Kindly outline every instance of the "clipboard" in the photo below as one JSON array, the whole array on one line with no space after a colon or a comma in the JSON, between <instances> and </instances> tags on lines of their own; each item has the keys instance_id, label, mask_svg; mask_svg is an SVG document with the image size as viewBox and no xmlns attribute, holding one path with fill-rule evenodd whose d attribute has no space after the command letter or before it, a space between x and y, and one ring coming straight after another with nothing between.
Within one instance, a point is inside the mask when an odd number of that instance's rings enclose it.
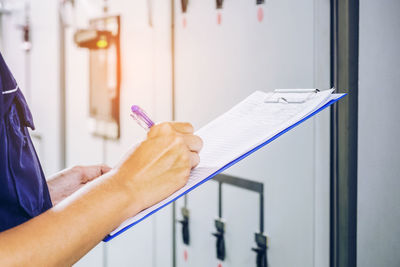
<instances>
[{"instance_id":1,"label":"clipboard","mask_svg":"<svg viewBox=\"0 0 400 267\"><path fill-rule=\"evenodd\" d=\"M332 97L325 103L319 106L309 114L298 120L266 140L248 151L242 154L213 172L205 178L176 195L166 201L140 218L124 226L119 228L104 238L103 241L108 242L126 231L130 228L149 217L158 211L180 198L224 171L270 143L278 138L285 133L289 131L338 101L348 94L332 94ZM309 91L293 89L282 89L273 91L272 95L284 94L288 96L291 94L304 94L303 97L307 97L306 94L317 94L321 91L317 89L305 89L308 90L312 90L314 91ZM297 100L289 100L295 98L288 98L283 101L284 104L299 104L304 103ZM282 103L282 99L272 102L270 98L262 100L266 103ZM294 93L291 91L296 90Z\"/></svg>"}]
</instances>

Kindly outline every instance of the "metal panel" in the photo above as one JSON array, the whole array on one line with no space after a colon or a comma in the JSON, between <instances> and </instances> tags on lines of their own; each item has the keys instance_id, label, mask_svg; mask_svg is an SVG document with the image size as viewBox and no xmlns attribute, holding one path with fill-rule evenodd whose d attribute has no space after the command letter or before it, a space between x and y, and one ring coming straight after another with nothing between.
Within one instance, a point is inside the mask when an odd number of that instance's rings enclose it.
<instances>
[{"instance_id":1,"label":"metal panel","mask_svg":"<svg viewBox=\"0 0 400 267\"><path fill-rule=\"evenodd\" d=\"M305 87L329 88L329 1L269 1L259 6L247 1L225 1L223 10L215 10L215 1L190 1L186 13L181 14L180 2L176 0L176 119L192 121L197 128L223 112L255 90L271 90L276 88ZM266 234L271 237L271 246L268 252L270 266L328 266L328 217L329 199L319 192L329 192L329 151L328 142L329 116L325 112L322 119L310 121L284 136L263 150L228 171L232 175L263 181L266 185L265 206ZM217 214L216 208L217 190L216 185L206 184L189 195L188 204L190 210L192 239L189 247L182 246L178 230L177 266L216 266L214 243L215 239L210 235L214 230L213 222ZM255 254L250 250L254 243L253 236L258 224L258 210L252 208L257 201L257 195L227 187L224 197L224 216L227 221L227 259L222 266L251 266L255 264ZM260 23L257 17L260 7L265 19ZM188 261L183 258L185 248L189 253ZM317 222L322 222L318 229L314 227ZM326 255L319 259L315 254ZM177 206L182 206L183 200Z\"/></svg>"},{"instance_id":2,"label":"metal panel","mask_svg":"<svg viewBox=\"0 0 400 267\"><path fill-rule=\"evenodd\" d=\"M110 14L121 14L121 97L120 110L121 136L119 141L105 141L91 135L87 127L88 115L88 56L87 51L78 49L73 43L72 30L68 28L66 41L67 51L66 61L67 67L67 143L67 164L91 164L104 161L111 166L115 165L130 147L144 138L146 133L129 116L130 106L135 103L140 105L157 121L170 119L170 86L168 82L170 78L169 25L163 22L169 18L168 6L159 1L153 5L153 27L149 23L149 13L146 1L125 1L121 0L109 2ZM153 254L158 250L162 252L160 258L170 257L170 241L166 247L157 243L164 244L164 240L158 240L155 236L155 219L150 218L104 246L101 245L79 262L76 266L116 266L152 266L156 264L156 258ZM76 16L78 25L85 25L90 17L85 11L82 1L76 1ZM91 1L93 10L101 5L101 1ZM170 224L170 216L165 221ZM158 226L163 223L159 219Z\"/></svg>"},{"instance_id":3,"label":"metal panel","mask_svg":"<svg viewBox=\"0 0 400 267\"><path fill-rule=\"evenodd\" d=\"M334 86L342 93L348 93L348 96L335 107L332 112L332 133L331 176L332 184L331 215L332 219L331 226L331 266L356 266L357 197L357 144L358 110L358 42L359 12L358 1L336 0L331 3L333 3L333 23L334 43L333 72Z\"/></svg>"},{"instance_id":4,"label":"metal panel","mask_svg":"<svg viewBox=\"0 0 400 267\"><path fill-rule=\"evenodd\" d=\"M400 144L398 140L400 133L399 104L400 94L400 55L399 51L400 41L400 1L394 0L379 2L371 0L360 1L359 85L358 156L358 171L357 246L357 267L371 267L376 266L395 267L400 266L400 229L399 225L400 219L400 178Z\"/></svg>"}]
</instances>

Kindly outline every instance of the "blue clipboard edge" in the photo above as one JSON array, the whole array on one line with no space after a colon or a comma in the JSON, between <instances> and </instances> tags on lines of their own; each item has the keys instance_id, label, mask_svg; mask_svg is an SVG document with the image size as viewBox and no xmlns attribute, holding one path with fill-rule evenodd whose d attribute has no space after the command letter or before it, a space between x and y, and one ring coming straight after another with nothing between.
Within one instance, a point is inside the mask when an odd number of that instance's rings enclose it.
<instances>
[{"instance_id":1,"label":"blue clipboard edge","mask_svg":"<svg viewBox=\"0 0 400 267\"><path fill-rule=\"evenodd\" d=\"M137 221L125 227L113 235L107 235L102 241L107 242L113 239L127 230L168 205L190 192L202 184L211 179L222 172L238 162L247 157L258 150L276 139L282 135L315 115L338 101L348 94L344 94L336 99L330 101L315 111L294 124L285 129L263 143L254 148L236 159L227 164L223 167L212 174L208 177L178 196L172 200L164 204L164 205L153 211Z\"/></svg>"}]
</instances>

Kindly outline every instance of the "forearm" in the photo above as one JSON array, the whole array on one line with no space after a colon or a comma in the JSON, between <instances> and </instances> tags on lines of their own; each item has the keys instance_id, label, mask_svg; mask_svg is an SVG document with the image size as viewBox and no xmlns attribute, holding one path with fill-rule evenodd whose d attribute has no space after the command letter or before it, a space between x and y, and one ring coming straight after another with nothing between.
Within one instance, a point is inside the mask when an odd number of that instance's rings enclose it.
<instances>
[{"instance_id":1,"label":"forearm","mask_svg":"<svg viewBox=\"0 0 400 267\"><path fill-rule=\"evenodd\" d=\"M147 139L136 148L131 150L117 168L91 182L77 191L43 214L21 225L6 231L0 234L0 266L64 266L72 264L85 254L128 217L136 214L144 208L151 206L175 192L186 184L191 170L199 163L199 152L202 145L201 139L193 135L193 127L186 123L163 123L152 127L148 134Z\"/></svg>"},{"instance_id":2,"label":"forearm","mask_svg":"<svg viewBox=\"0 0 400 267\"><path fill-rule=\"evenodd\" d=\"M128 189L126 185L117 183L121 179L116 179L117 173L109 173L82 188L48 211L37 217L21 225L4 232L0 233L0 266L62 266L71 265L84 255L125 219L141 210L140 202L132 198L134 192Z\"/></svg>"}]
</instances>

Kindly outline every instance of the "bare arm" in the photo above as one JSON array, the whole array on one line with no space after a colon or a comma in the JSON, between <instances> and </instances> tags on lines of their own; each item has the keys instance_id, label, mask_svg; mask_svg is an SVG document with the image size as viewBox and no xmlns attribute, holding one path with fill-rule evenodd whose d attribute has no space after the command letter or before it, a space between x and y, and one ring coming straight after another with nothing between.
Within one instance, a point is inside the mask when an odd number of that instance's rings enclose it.
<instances>
[{"instance_id":1,"label":"bare arm","mask_svg":"<svg viewBox=\"0 0 400 267\"><path fill-rule=\"evenodd\" d=\"M48 211L21 225L4 232L0 233L0 266L62 266L71 265L84 255L122 222L129 217L154 204L165 198L180 188L186 183L191 168L197 165L199 161L198 152L201 148L201 140L192 134L193 130L189 124L165 123L153 127L145 141L133 152L129 153L121 165L75 192Z\"/></svg>"}]
</instances>

